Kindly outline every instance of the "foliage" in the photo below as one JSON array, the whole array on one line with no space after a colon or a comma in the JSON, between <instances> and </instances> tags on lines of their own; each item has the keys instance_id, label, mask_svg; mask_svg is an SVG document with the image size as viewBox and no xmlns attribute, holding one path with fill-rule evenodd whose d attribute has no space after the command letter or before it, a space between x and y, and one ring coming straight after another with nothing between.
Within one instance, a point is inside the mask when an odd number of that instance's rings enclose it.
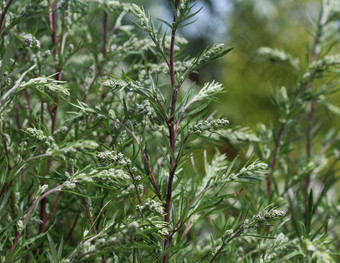
<instances>
[{"instance_id":1,"label":"foliage","mask_svg":"<svg viewBox=\"0 0 340 263\"><path fill-rule=\"evenodd\" d=\"M259 50L259 54L271 62L288 64L297 80L292 86L275 89L272 100L279 116L276 126L259 125L257 131L230 125L228 119L210 113L209 105L223 89L223 85L213 80L201 85L192 80L202 66L229 53L232 49L220 44L213 44L192 58L185 55L185 49L190 43L178 35L178 30L193 23L200 10L192 0L172 1L173 21L155 20L143 7L133 3L99 0L41 1L1 1L0 34L0 131L1 135L0 168L0 257L3 262L119 262L337 262L339 208L328 196L336 181L336 165L339 159L339 134L332 128L320 144L317 132L322 128L316 117L318 111L340 112L329 100L329 96L334 93L340 60L330 47L336 41L333 30L340 13L337 2L325 0L321 8L309 61L304 64L288 52L268 47ZM241 154L233 159L220 152L217 146L224 140ZM211 159L205 150L209 144L215 146L215 154ZM203 160L203 168L196 162Z\"/></svg>"}]
</instances>

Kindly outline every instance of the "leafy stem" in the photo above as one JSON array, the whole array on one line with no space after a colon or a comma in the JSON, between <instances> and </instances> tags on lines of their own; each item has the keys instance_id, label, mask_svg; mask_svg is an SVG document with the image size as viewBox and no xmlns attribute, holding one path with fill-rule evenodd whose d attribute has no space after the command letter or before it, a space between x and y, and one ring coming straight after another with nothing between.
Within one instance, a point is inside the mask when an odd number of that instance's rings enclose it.
<instances>
[{"instance_id":1,"label":"leafy stem","mask_svg":"<svg viewBox=\"0 0 340 263\"><path fill-rule=\"evenodd\" d=\"M167 194L166 198L165 211L166 215L165 216L165 222L168 223L170 222L170 212L172 195L173 187L173 180L177 165L174 160L172 156L174 156L175 154L176 140L175 123L174 123L177 99L179 90L181 85L176 85L175 73L174 60L175 41L177 26L177 22L176 20L178 16L178 0L175 0L175 4L174 7L175 13L173 17L173 23L171 35L170 54L170 60L169 64L170 74L171 86L173 90L171 104L171 110L169 118L167 123L169 131L170 141L170 145L172 153L170 157L170 170L169 174ZM165 249L171 245L171 237L172 236L168 235L166 240L164 240L163 248ZM168 262L169 258L169 252L163 258L163 262Z\"/></svg>"},{"instance_id":2,"label":"leafy stem","mask_svg":"<svg viewBox=\"0 0 340 263\"><path fill-rule=\"evenodd\" d=\"M46 192L39 197L35 200L30 208L26 214L25 219L24 217L23 225L26 226L29 219L38 203L49 195L53 193L61 191L63 187L63 184L60 185ZM15 250L20 238L22 235L23 229L17 236L14 242L10 251L12 254L14 251Z\"/></svg>"},{"instance_id":3,"label":"leafy stem","mask_svg":"<svg viewBox=\"0 0 340 263\"><path fill-rule=\"evenodd\" d=\"M125 129L133 138L136 142L140 148L142 155L150 173L152 182L154 187L155 188L157 197L161 200L161 194L157 183L151 168L150 164L143 148L140 142L136 136L133 131L132 131L125 125L117 119L114 119L114 123L115 122Z\"/></svg>"},{"instance_id":4,"label":"leafy stem","mask_svg":"<svg viewBox=\"0 0 340 263\"><path fill-rule=\"evenodd\" d=\"M270 171L266 178L267 184L267 191L268 197L271 197L272 195L272 178L273 172L275 168L277 160L279 154L280 146L284 131L285 127L285 124L281 124L281 125L278 132L277 137L275 141L274 151L270 167Z\"/></svg>"}]
</instances>

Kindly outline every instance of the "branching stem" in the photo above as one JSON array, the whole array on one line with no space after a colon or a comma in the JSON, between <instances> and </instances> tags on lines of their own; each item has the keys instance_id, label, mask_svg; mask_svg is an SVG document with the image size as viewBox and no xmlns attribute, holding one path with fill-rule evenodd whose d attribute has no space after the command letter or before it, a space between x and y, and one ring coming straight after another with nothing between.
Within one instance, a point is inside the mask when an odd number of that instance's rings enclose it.
<instances>
[{"instance_id":1,"label":"branching stem","mask_svg":"<svg viewBox=\"0 0 340 263\"><path fill-rule=\"evenodd\" d=\"M60 185L46 192L39 197L35 200L30 208L26 214L25 218L24 219L23 224L25 227L28 221L28 220L32 214L32 213L39 202L49 195L53 193L61 191L63 185ZM11 248L10 252L13 253L18 243L20 238L22 235L23 229L17 236L14 243Z\"/></svg>"},{"instance_id":2,"label":"branching stem","mask_svg":"<svg viewBox=\"0 0 340 263\"><path fill-rule=\"evenodd\" d=\"M161 194L157 183L153 173L152 170L152 169L146 155L140 142L136 136L133 131L130 130L127 126L122 123L117 119L115 119L114 122L115 122L125 129L133 138L140 147L141 152L145 162L147 166L150 173L152 182L157 194L158 197L161 201Z\"/></svg>"},{"instance_id":3,"label":"branching stem","mask_svg":"<svg viewBox=\"0 0 340 263\"><path fill-rule=\"evenodd\" d=\"M170 143L171 150L172 152L172 156L170 156L170 168L165 208L165 222L168 223L170 222L170 212L173 187L173 181L175 173L177 166L176 161L171 157L175 155L176 141L175 120L175 116L178 93L181 86L176 84L175 72L174 61L175 51L174 53L175 47L175 40L177 27L177 23L176 18L178 14L174 14L173 19L172 31L171 35L170 54L170 58L169 65L171 85L172 89L173 89L171 105L171 110L170 115L167 123L169 131ZM172 236L168 235L163 245L164 249L171 246L171 242ZM169 252L163 258L163 262L168 262L169 258ZM178 13L178 0L175 0L175 12Z\"/></svg>"}]
</instances>

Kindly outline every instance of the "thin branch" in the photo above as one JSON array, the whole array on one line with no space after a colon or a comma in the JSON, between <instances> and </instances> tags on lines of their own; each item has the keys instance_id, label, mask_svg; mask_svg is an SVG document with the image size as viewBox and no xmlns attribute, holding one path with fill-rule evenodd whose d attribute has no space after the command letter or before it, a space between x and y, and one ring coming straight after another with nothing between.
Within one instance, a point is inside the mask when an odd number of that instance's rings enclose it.
<instances>
[{"instance_id":1,"label":"thin branch","mask_svg":"<svg viewBox=\"0 0 340 263\"><path fill-rule=\"evenodd\" d=\"M143 205L143 203L138 189L137 182L134 176L132 171L128 165L127 169L128 167L128 171L133 181L133 182L135 189L139 202L140 205Z\"/></svg>"},{"instance_id":2,"label":"thin branch","mask_svg":"<svg viewBox=\"0 0 340 263\"><path fill-rule=\"evenodd\" d=\"M103 23L103 57L105 58L107 54L107 47L108 49L107 42L108 26L108 14L105 10L104 12Z\"/></svg>"},{"instance_id":3,"label":"thin branch","mask_svg":"<svg viewBox=\"0 0 340 263\"><path fill-rule=\"evenodd\" d=\"M47 219L44 223L44 227L47 227L48 226L51 219L57 207L61 197L62 192L59 192L54 204L53 205L53 206L50 213L48 218Z\"/></svg>"},{"instance_id":4,"label":"thin branch","mask_svg":"<svg viewBox=\"0 0 340 263\"><path fill-rule=\"evenodd\" d=\"M126 126L117 119L115 119L114 122L115 122L125 129L133 138L140 147L141 152L145 162L147 166L150 173L153 185L156 191L156 193L159 199L161 200L161 194L157 183L151 168L150 164L144 151L140 142L136 136L133 131L132 131Z\"/></svg>"},{"instance_id":5,"label":"thin branch","mask_svg":"<svg viewBox=\"0 0 340 263\"><path fill-rule=\"evenodd\" d=\"M14 86L5 93L0 100L0 107L4 105L4 101L16 90L18 89L22 81L26 74L32 70L37 66L35 65L34 65L31 67L26 71L22 74Z\"/></svg>"},{"instance_id":6,"label":"thin branch","mask_svg":"<svg viewBox=\"0 0 340 263\"><path fill-rule=\"evenodd\" d=\"M174 124L177 100L178 93L181 86L179 85L176 86L175 71L174 63L175 49L175 40L177 27L177 23L176 18L178 14L178 0L175 0L175 6L174 4L176 14L174 14L173 19L173 24L171 36L170 53L170 60L169 64L171 85L172 89L173 89L171 105L171 110L168 122L167 123L169 131L170 143L171 150L173 155L175 155L176 141L176 134ZM170 170L169 174L167 194L166 198L165 211L166 214L164 219L166 223L170 223L170 211L172 198L173 184L174 175L177 167L177 165L171 155L170 158ZM166 248L171 246L171 240L172 238L169 234L166 239L163 243L163 249L165 250ZM169 262L169 253L166 253L163 258L163 262Z\"/></svg>"},{"instance_id":7,"label":"thin branch","mask_svg":"<svg viewBox=\"0 0 340 263\"><path fill-rule=\"evenodd\" d=\"M27 102L27 107L30 114L31 114L32 110L32 108L30 102L30 97L26 88L24 91L25 98Z\"/></svg>"},{"instance_id":8,"label":"thin branch","mask_svg":"<svg viewBox=\"0 0 340 263\"><path fill-rule=\"evenodd\" d=\"M5 121L3 121L3 125L2 129L3 127L1 134L3 141L4 146L5 154L7 161L7 168L9 172L11 170L10 159L8 148L7 141L5 133Z\"/></svg>"},{"instance_id":9,"label":"thin branch","mask_svg":"<svg viewBox=\"0 0 340 263\"><path fill-rule=\"evenodd\" d=\"M71 130L72 127L75 122L75 120L74 120L68 125L67 129L61 138L60 141L63 141ZM98 71L94 77L87 90L89 91L92 87L94 84L96 80L100 75L100 70L101 66L100 68L99 66ZM83 101L85 101L87 99L87 95L89 94L85 94L82 100ZM79 108L77 112L80 112L80 110ZM104 59L103 63L103 65L105 61Z\"/></svg>"},{"instance_id":10,"label":"thin branch","mask_svg":"<svg viewBox=\"0 0 340 263\"><path fill-rule=\"evenodd\" d=\"M56 192L61 191L63 185L60 185L46 192L34 201L32 205L26 214L26 215L23 222L24 227L24 229L32 213L39 202L49 195ZM14 243L11 248L10 252L13 253L18 243L21 236L22 236L23 228L20 233L17 236Z\"/></svg>"},{"instance_id":11,"label":"thin branch","mask_svg":"<svg viewBox=\"0 0 340 263\"><path fill-rule=\"evenodd\" d=\"M280 149L280 145L285 127L285 126L286 125L282 124L279 129L275 143L274 151L271 164L270 167L270 171L266 178L267 184L267 192L269 197L273 196L272 195L272 175L275 168L279 152Z\"/></svg>"},{"instance_id":12,"label":"thin branch","mask_svg":"<svg viewBox=\"0 0 340 263\"><path fill-rule=\"evenodd\" d=\"M44 157L48 157L51 155L47 154L42 154L40 155L34 156L24 161L20 164L19 165L12 168L13 169L19 170L24 167L24 165L28 163L37 159L44 158ZM14 178L9 182L5 182L1 189L0 190L0 197L7 192L7 191L12 185L15 178ZM21 173L16 173L19 174Z\"/></svg>"},{"instance_id":13,"label":"thin branch","mask_svg":"<svg viewBox=\"0 0 340 263\"><path fill-rule=\"evenodd\" d=\"M94 236L83 242L83 243L90 242L96 239L97 237L98 239L98 235L94 235ZM73 256L78 252L78 248L77 248L75 249L74 250L70 255L69 258Z\"/></svg>"},{"instance_id":14,"label":"thin branch","mask_svg":"<svg viewBox=\"0 0 340 263\"><path fill-rule=\"evenodd\" d=\"M168 124L170 139L170 146L173 153L175 153L176 137L174 127L174 115L176 110L176 106L178 93L180 86L176 87L175 73L174 64L174 51L176 31L177 28L176 23L176 15L174 15L173 20L173 27L171 36L170 57L170 73L171 85L173 89L172 99L171 106L171 111L167 125ZM172 193L173 178L175 171L175 160L170 156L170 167L171 165L168 184L167 198L165 208L166 210L165 221L168 222L170 221L170 209ZM178 0L175 0L175 13L178 9Z\"/></svg>"},{"instance_id":15,"label":"thin branch","mask_svg":"<svg viewBox=\"0 0 340 263\"><path fill-rule=\"evenodd\" d=\"M9 0L6 5L1 15L0 20L0 30L1 30L6 14L9 8L13 1L14 0Z\"/></svg>"},{"instance_id":16,"label":"thin branch","mask_svg":"<svg viewBox=\"0 0 340 263\"><path fill-rule=\"evenodd\" d=\"M178 128L182 117L184 113L191 104L195 102L195 100L193 99L190 101L189 102L187 105L186 104L180 114L176 124L175 132L177 135Z\"/></svg>"},{"instance_id":17,"label":"thin branch","mask_svg":"<svg viewBox=\"0 0 340 263\"><path fill-rule=\"evenodd\" d=\"M160 106L162 115L164 118L167 124L169 121L167 116L163 105L157 96L156 96L154 97L157 102L158 105Z\"/></svg>"},{"instance_id":18,"label":"thin branch","mask_svg":"<svg viewBox=\"0 0 340 263\"><path fill-rule=\"evenodd\" d=\"M19 111L19 107L17 102L14 107L14 108L16 115L16 123L19 131L20 130L21 130L20 116Z\"/></svg>"},{"instance_id":19,"label":"thin branch","mask_svg":"<svg viewBox=\"0 0 340 263\"><path fill-rule=\"evenodd\" d=\"M92 215L87 202L85 198L82 198L83 200L84 205L86 209L87 213L88 216L93 229L94 234L97 236L98 234L96 227L94 223ZM104 255L102 255L103 262L107 262Z\"/></svg>"},{"instance_id":20,"label":"thin branch","mask_svg":"<svg viewBox=\"0 0 340 263\"><path fill-rule=\"evenodd\" d=\"M241 226L238 231L236 231L234 235L233 234L230 238L229 237L227 241L223 242L219 249L213 254L213 256L209 262L210 263L212 263L227 245L229 242L241 234L244 230L243 226L242 228Z\"/></svg>"},{"instance_id":21,"label":"thin branch","mask_svg":"<svg viewBox=\"0 0 340 263\"><path fill-rule=\"evenodd\" d=\"M320 15L318 23L317 31L314 38L313 43L311 58L312 63L316 61L318 57L318 55L320 51L320 39L322 35L323 26L326 24L329 13L324 8L320 14ZM310 159L312 155L312 147L313 137L312 130L314 122L314 116L317 103L317 101L316 100L312 100L310 104L310 110L308 118L309 122L307 134L307 155L308 159ZM305 181L304 185L307 190L309 188L310 180L310 176L308 176ZM307 89L311 90L313 89L313 85L314 84L310 83L307 85ZM307 203L307 198L306 201Z\"/></svg>"},{"instance_id":22,"label":"thin branch","mask_svg":"<svg viewBox=\"0 0 340 263\"><path fill-rule=\"evenodd\" d=\"M181 229L186 222L187 221L181 221L183 220L181 216L176 223L176 228L174 228L171 232L169 236L172 238L172 237L175 233ZM192 201L187 205L186 210L188 211L196 200L207 191L213 187L214 186L210 186L210 187L203 189L200 193L196 195ZM188 219L190 217L189 215Z\"/></svg>"},{"instance_id":23,"label":"thin branch","mask_svg":"<svg viewBox=\"0 0 340 263\"><path fill-rule=\"evenodd\" d=\"M55 77L57 81L61 81L61 70L59 67L58 56L59 52L58 48L57 27L57 7L58 1L54 1L56 2L49 8L49 22L51 33L52 43L54 47L54 52L55 66L57 73ZM39 228L39 233L43 233L45 230L45 223L47 219L46 207L47 203L47 199L42 199L40 206L40 219L42 223ZM58 98L59 97L55 97L56 106L52 108L47 105L48 110L51 118L51 133L53 136L56 126L57 120ZM52 164L52 161L50 158L47 162L46 175L49 175ZM44 182L47 183L47 180Z\"/></svg>"},{"instance_id":24,"label":"thin branch","mask_svg":"<svg viewBox=\"0 0 340 263\"><path fill-rule=\"evenodd\" d=\"M69 232L64 242L64 246L66 244L68 240L72 237L73 232L77 224L79 217L79 215L77 214L73 224L72 227L71 227Z\"/></svg>"},{"instance_id":25,"label":"thin branch","mask_svg":"<svg viewBox=\"0 0 340 263\"><path fill-rule=\"evenodd\" d=\"M16 84L4 94L0 100L0 107L2 106L4 102L7 98L8 96L9 98L9 95L17 89L18 89L18 88L20 84L20 82L16 82L18 83Z\"/></svg>"},{"instance_id":26,"label":"thin branch","mask_svg":"<svg viewBox=\"0 0 340 263\"><path fill-rule=\"evenodd\" d=\"M42 223L40 225L39 229L39 233L43 233L45 231L45 227L44 223L47 219L46 207L47 201L45 198L41 200L40 209L40 219ZM47 176L50 172L50 171L52 164L52 159L48 159L47 162L46 174ZM45 180L45 183L47 183L47 180Z\"/></svg>"},{"instance_id":27,"label":"thin branch","mask_svg":"<svg viewBox=\"0 0 340 263\"><path fill-rule=\"evenodd\" d=\"M51 33L52 42L54 46L54 56L56 60L58 56L58 52L57 41L58 43L57 34L57 11L56 13L57 3L59 1L56 1L49 9L49 22Z\"/></svg>"},{"instance_id":28,"label":"thin branch","mask_svg":"<svg viewBox=\"0 0 340 263\"><path fill-rule=\"evenodd\" d=\"M17 213L15 207L15 200L14 193L13 190L10 194L10 206L12 214L12 218L16 218L17 217ZM17 235L18 234L17 229L16 227L15 229L15 235Z\"/></svg>"},{"instance_id":29,"label":"thin branch","mask_svg":"<svg viewBox=\"0 0 340 263\"><path fill-rule=\"evenodd\" d=\"M85 198L82 198L83 200L84 205L86 209L87 214L93 229L94 234L96 235L98 234L95 226L94 223L92 215L87 202Z\"/></svg>"},{"instance_id":30,"label":"thin branch","mask_svg":"<svg viewBox=\"0 0 340 263\"><path fill-rule=\"evenodd\" d=\"M66 41L67 37L69 33L67 31L66 33L62 35L61 47L60 50L61 54L65 53L64 52Z\"/></svg>"},{"instance_id":31,"label":"thin branch","mask_svg":"<svg viewBox=\"0 0 340 263\"><path fill-rule=\"evenodd\" d=\"M13 184L12 180L11 182L8 182L6 181L0 190L0 199L2 195L5 194L12 185Z\"/></svg>"}]
</instances>

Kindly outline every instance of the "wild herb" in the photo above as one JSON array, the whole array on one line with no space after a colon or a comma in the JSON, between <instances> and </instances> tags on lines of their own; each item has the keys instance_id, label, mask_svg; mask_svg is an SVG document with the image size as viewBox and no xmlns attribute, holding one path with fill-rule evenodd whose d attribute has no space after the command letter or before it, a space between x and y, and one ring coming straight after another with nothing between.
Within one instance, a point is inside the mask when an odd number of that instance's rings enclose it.
<instances>
[{"instance_id":1,"label":"wild herb","mask_svg":"<svg viewBox=\"0 0 340 263\"><path fill-rule=\"evenodd\" d=\"M201 85L192 80L191 76L199 73L200 67L233 51L222 44L214 44L192 58L183 55L190 42L180 35L180 29L193 23L199 14L199 4L188 0L171 0L173 15L171 22L153 18L144 7L133 3L98 0L16 1L0 2L0 135L0 257L2 262L282 262L338 262L339 206L328 199L337 179L336 166L340 158L338 130L330 129L322 139L317 135L325 133L321 114L328 112L339 114L340 110L329 101L335 91L340 59L333 49L340 9L337 1L324 0L322 4L311 51L306 62L282 50L266 47L260 48L257 54L266 60L287 65L296 79L295 85L275 89L272 98L279 119L269 127L259 123L257 131L229 122L227 117L211 115L209 106L225 88L215 80ZM211 159L206 152L223 140L240 152L237 157L226 156L215 146L215 154Z\"/></svg>"}]
</instances>

